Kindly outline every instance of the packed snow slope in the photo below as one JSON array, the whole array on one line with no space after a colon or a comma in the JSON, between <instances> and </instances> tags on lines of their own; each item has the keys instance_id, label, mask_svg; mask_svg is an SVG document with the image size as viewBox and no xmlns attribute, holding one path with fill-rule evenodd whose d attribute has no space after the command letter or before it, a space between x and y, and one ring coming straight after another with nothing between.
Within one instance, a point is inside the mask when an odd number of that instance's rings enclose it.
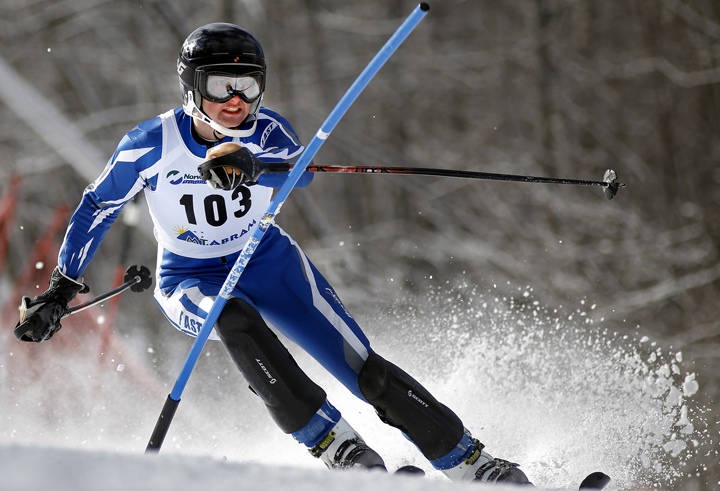
<instances>
[{"instance_id":1,"label":"packed snow slope","mask_svg":"<svg viewBox=\"0 0 720 491\"><path fill-rule=\"evenodd\" d=\"M446 481L399 432L381 423L370 407L355 398L303 352L286 342L301 367L326 389L329 398L392 469L405 464L419 465L429 474L423 479L371 473L330 473L302 447L276 429L258 398L252 394L218 342L208 344L191 378L159 456L142 454L166 397L186 357L191 340L168 326L156 337L149 337L140 327L118 327L119 335L101 348L96 327L73 324L71 316L53 340L39 345L20 343L7 334L0 342L0 472L3 491L127 489L139 490L240 489L436 490L459 487ZM589 472L602 471L614 478L608 489L681 489L688 478L703 473L696 459L716 446L704 428L705 411L692 403L700 388L681 353L668 352L648 340L617 334L592 314L596 307L584 301L577 307L542 307L522 288L511 298L461 287L434 292L420 301L416 298L377 304L355 315L368 332L375 350L410 372L458 414L493 456L517 462L538 487L552 489L573 489Z\"/></svg>"},{"instance_id":2,"label":"packed snow slope","mask_svg":"<svg viewBox=\"0 0 720 491\"><path fill-rule=\"evenodd\" d=\"M5 491L45 490L62 491L234 491L238 490L295 491L437 491L457 489L517 490L516 486L496 486L458 485L422 477L396 476L375 472L330 472L326 470L274 465L267 463L232 463L200 456L146 456L98 451L64 450L35 447L0 446L0 472L3 476L1 489Z\"/></svg>"}]
</instances>

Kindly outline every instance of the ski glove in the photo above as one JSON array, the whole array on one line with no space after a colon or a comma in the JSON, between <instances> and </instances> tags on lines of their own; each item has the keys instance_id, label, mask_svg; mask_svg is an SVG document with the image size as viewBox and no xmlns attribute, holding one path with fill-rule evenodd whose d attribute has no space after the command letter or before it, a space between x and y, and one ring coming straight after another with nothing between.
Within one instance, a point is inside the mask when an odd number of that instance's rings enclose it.
<instances>
[{"instance_id":1,"label":"ski glove","mask_svg":"<svg viewBox=\"0 0 720 491\"><path fill-rule=\"evenodd\" d=\"M237 166L233 165L229 162L225 163L221 157L224 157L243 148L242 146L235 143L226 142L209 149L206 154L206 161L198 169L202 178L214 189L233 190L242 184L249 183L250 180L246 172Z\"/></svg>"},{"instance_id":2,"label":"ski glove","mask_svg":"<svg viewBox=\"0 0 720 491\"><path fill-rule=\"evenodd\" d=\"M285 162L280 162L269 164L262 161L247 148L235 143L226 142L210 149L206 154L206 161L197 168L202 179L215 189L233 190L242 184L249 186L256 184L261 175L267 173L283 173L290 170L290 165Z\"/></svg>"},{"instance_id":3,"label":"ski glove","mask_svg":"<svg viewBox=\"0 0 720 491\"><path fill-rule=\"evenodd\" d=\"M66 312L69 302L73 300L78 293L88 293L89 287L85 284L72 279L65 275L56 267L51 274L48 290L32 299L24 295L20 307L20 319L14 328L14 333L18 340L26 342L34 342L38 343L50 339L61 327L60 321Z\"/></svg>"}]
</instances>

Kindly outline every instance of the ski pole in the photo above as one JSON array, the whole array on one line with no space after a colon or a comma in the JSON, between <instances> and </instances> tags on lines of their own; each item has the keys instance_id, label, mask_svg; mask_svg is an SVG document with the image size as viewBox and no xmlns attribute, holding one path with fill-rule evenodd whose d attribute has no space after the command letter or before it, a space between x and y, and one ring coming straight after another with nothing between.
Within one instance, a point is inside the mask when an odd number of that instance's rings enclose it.
<instances>
[{"instance_id":1,"label":"ski pole","mask_svg":"<svg viewBox=\"0 0 720 491\"><path fill-rule=\"evenodd\" d=\"M416 7L410 15L390 38L362 72L337 104L305 149L284 183L277 192L261 220L253 229L248 241L243 248L221 288L192 346L179 376L164 405L146 449L146 453L159 451L179 404L181 396L190 375L211 332L221 312L241 275L263 236L272 224L276 215L314 156L348 109L379 70L425 16L429 8L428 4L423 2Z\"/></svg>"},{"instance_id":2,"label":"ski pole","mask_svg":"<svg viewBox=\"0 0 720 491\"><path fill-rule=\"evenodd\" d=\"M613 199L619 187L625 187L624 183L616 183L617 175L613 170L607 170L602 181L569 179L546 177L537 177L521 175L505 174L459 170L431 168L376 166L346 166L324 165L309 165L306 170L310 172L333 173L395 174L412 175L420 175L472 179L557 184L563 184L583 186L603 186L607 199Z\"/></svg>"},{"instance_id":3,"label":"ski pole","mask_svg":"<svg viewBox=\"0 0 720 491\"><path fill-rule=\"evenodd\" d=\"M132 266L127 269L123 279L124 283L115 288L93 298L87 301L73 306L67 309L63 316L63 318L87 309L119 294L130 288L135 292L141 292L148 288L152 283L150 270L144 266Z\"/></svg>"},{"instance_id":4,"label":"ski pole","mask_svg":"<svg viewBox=\"0 0 720 491\"><path fill-rule=\"evenodd\" d=\"M150 271L145 266L131 266L127 271L124 278L125 282L117 287L107 292L97 296L85 302L78 304L66 309L62 317L63 318L84 310L98 304L107 299L116 296L129 288L136 292L141 292L151 285ZM32 324L18 324L13 331L17 339L21 341L31 341L31 338L27 335L33 328ZM24 295L20 309L24 309L31 298Z\"/></svg>"},{"instance_id":5,"label":"ski pole","mask_svg":"<svg viewBox=\"0 0 720 491\"><path fill-rule=\"evenodd\" d=\"M304 170L308 172L331 173L397 174L410 175L420 175L474 179L510 181L536 183L564 184L586 186L601 186L607 199L612 199L616 194L619 187L625 187L625 184L616 182L617 174L609 169L605 172L603 181L567 179L506 174L447 169L408 167L370 166L352 166L320 165L310 164ZM267 163L262 161L245 147L209 160L199 166L198 171L208 180L210 170L220 167L231 167L244 173L249 181L255 182L260 175L267 173L284 173L296 167L288 162Z\"/></svg>"}]
</instances>

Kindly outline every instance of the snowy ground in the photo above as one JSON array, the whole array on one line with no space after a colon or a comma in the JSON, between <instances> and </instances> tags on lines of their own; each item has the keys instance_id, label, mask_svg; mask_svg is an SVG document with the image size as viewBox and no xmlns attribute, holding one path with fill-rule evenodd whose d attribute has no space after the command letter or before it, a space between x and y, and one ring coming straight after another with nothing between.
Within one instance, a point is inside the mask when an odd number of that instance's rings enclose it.
<instances>
[{"instance_id":1,"label":"snowy ground","mask_svg":"<svg viewBox=\"0 0 720 491\"><path fill-rule=\"evenodd\" d=\"M528 298L521 306L487 292L481 294L459 290L434 296L432 302L397 302L358 314L361 324L384 329L368 329L375 349L419 378L436 396L456 411L492 455L518 462L538 487L572 490L587 473L600 470L614 477L609 489L680 488L686 476L698 472L695 457L713 444L703 430L702 411L692 406L692 397L699 389L692 373L685 372L681 353L664 352L649 341L608 333L599 319L592 319L593 305L581 305L579 309L543 309ZM160 455L146 456L143 451L163 403L189 348L188 340L168 327L168 339L157 347L135 330L129 330L101 357L86 335L82 344L55 342L29 346L6 338L0 341L0 488L7 491L125 489L142 490L229 489L342 489L390 491L452 488L399 433L380 423L371 409L354 398L302 352L290 348L301 366L327 390L330 399L393 468L410 463L429 471L425 479L384 475L330 473L289 437L279 433L217 343L208 346L192 376ZM68 324L57 336L68 336L76 328Z\"/></svg>"},{"instance_id":2,"label":"snowy ground","mask_svg":"<svg viewBox=\"0 0 720 491\"><path fill-rule=\"evenodd\" d=\"M11 446L0 448L0 472L3 476L2 489L7 491L24 490L83 491L189 491L206 490L217 491L245 489L259 490L330 491L437 491L464 488L478 489L478 486L455 486L445 482L415 477L403 477L377 473L348 472L340 473L294 467L282 469L269 464L224 462L206 457L168 456L145 456L112 453ZM482 488L498 491L517 489L516 487L494 486Z\"/></svg>"}]
</instances>

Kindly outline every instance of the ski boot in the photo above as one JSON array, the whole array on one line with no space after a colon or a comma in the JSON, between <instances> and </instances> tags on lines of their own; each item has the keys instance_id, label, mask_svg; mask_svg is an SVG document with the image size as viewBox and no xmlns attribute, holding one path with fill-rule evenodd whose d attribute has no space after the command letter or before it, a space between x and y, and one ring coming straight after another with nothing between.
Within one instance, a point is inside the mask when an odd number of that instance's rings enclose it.
<instances>
[{"instance_id":1,"label":"ski boot","mask_svg":"<svg viewBox=\"0 0 720 491\"><path fill-rule=\"evenodd\" d=\"M385 465L379 454L372 450L347 422L342 417L322 440L309 450L314 457L321 459L330 470L358 469L387 471Z\"/></svg>"},{"instance_id":2,"label":"ski boot","mask_svg":"<svg viewBox=\"0 0 720 491\"><path fill-rule=\"evenodd\" d=\"M531 484L524 472L518 468L520 465L501 459L496 459L484 451L484 445L474 438L470 438L471 444L463 462L456 466L442 471L450 480L457 482L509 483L521 485L531 485Z\"/></svg>"}]
</instances>

